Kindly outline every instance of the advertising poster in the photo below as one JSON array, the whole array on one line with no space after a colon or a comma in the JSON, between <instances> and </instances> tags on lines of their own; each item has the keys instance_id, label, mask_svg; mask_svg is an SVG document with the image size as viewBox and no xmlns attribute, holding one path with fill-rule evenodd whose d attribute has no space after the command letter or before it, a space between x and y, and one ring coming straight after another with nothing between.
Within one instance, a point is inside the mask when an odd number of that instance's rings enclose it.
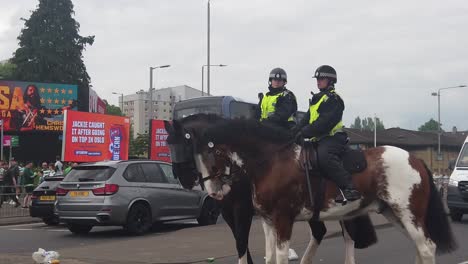
<instances>
[{"instance_id":1,"label":"advertising poster","mask_svg":"<svg viewBox=\"0 0 468 264\"><path fill-rule=\"evenodd\" d=\"M150 127L151 134L150 135L150 159L155 160L167 162L171 162L170 151L166 141L168 136L168 134L165 129L163 120L151 120Z\"/></svg>"},{"instance_id":2,"label":"advertising poster","mask_svg":"<svg viewBox=\"0 0 468 264\"><path fill-rule=\"evenodd\" d=\"M77 109L77 85L29 82L6 81L0 80L0 116L4 121L4 131L62 131L63 127L63 114L66 109Z\"/></svg>"},{"instance_id":3,"label":"advertising poster","mask_svg":"<svg viewBox=\"0 0 468 264\"><path fill-rule=\"evenodd\" d=\"M105 104L95 91L91 88L89 88L89 112L94 113L98 113L105 114Z\"/></svg>"},{"instance_id":4,"label":"advertising poster","mask_svg":"<svg viewBox=\"0 0 468 264\"><path fill-rule=\"evenodd\" d=\"M87 162L91 162L109 160L127 160L129 147L129 129L130 127L129 118L125 117L106 115L95 113L80 112L69 110L65 112L65 119L63 135L62 158L64 161Z\"/></svg>"}]
</instances>

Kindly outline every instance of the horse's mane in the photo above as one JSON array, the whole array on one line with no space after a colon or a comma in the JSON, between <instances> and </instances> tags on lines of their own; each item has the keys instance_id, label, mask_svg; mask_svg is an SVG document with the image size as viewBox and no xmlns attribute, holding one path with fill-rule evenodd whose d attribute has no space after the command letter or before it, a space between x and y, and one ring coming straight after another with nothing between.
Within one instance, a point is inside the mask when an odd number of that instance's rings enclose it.
<instances>
[{"instance_id":1,"label":"horse's mane","mask_svg":"<svg viewBox=\"0 0 468 264\"><path fill-rule=\"evenodd\" d=\"M288 130L275 126L262 123L256 120L248 119L233 119L227 120L227 119L206 130L204 137L205 140L220 144L233 144L245 141L247 139L253 139L257 141L268 142L274 144L283 144L292 142L293 136Z\"/></svg>"}]
</instances>

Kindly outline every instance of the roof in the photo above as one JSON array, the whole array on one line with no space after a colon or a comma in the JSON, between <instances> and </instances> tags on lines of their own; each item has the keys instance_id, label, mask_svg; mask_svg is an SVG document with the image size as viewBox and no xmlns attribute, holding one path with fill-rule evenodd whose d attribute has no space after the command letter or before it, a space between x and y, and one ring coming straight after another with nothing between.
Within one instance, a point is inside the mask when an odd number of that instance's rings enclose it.
<instances>
[{"instance_id":1,"label":"roof","mask_svg":"<svg viewBox=\"0 0 468 264\"><path fill-rule=\"evenodd\" d=\"M438 136L437 132L429 132L415 131L398 128L391 128L389 129L377 131L377 141L378 145L414 146L437 146L438 142ZM350 138L350 144L374 144L374 131L365 131L357 129L345 128L345 130ZM464 132L455 133L451 132L445 132L441 134L441 146L452 147L458 147L462 146L468 133Z\"/></svg>"}]
</instances>

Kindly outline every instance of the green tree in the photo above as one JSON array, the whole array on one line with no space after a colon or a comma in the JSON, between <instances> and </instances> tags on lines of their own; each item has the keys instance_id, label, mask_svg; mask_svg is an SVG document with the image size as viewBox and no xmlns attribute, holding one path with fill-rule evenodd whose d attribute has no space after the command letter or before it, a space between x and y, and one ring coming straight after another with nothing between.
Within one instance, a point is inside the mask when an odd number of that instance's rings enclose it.
<instances>
[{"instance_id":1,"label":"green tree","mask_svg":"<svg viewBox=\"0 0 468 264\"><path fill-rule=\"evenodd\" d=\"M13 79L14 74L16 67L16 65L11 63L12 62L6 62L4 63L0 63L0 79Z\"/></svg>"},{"instance_id":2,"label":"green tree","mask_svg":"<svg viewBox=\"0 0 468 264\"><path fill-rule=\"evenodd\" d=\"M353 128L370 131L374 131L374 127L375 121L374 123L374 118L368 117L366 117L362 119L359 116L355 118L354 124L353 124L349 127ZM380 118L376 118L376 128L379 132L379 130L384 130L385 128L383 121L380 120Z\"/></svg>"},{"instance_id":3,"label":"green tree","mask_svg":"<svg viewBox=\"0 0 468 264\"><path fill-rule=\"evenodd\" d=\"M438 122L432 118L431 119L422 125L418 128L418 131L438 131ZM441 125L442 127L442 124Z\"/></svg>"},{"instance_id":4,"label":"green tree","mask_svg":"<svg viewBox=\"0 0 468 264\"><path fill-rule=\"evenodd\" d=\"M359 116L355 118L354 124L351 124L350 128L358 129L362 129L362 125L360 117Z\"/></svg>"},{"instance_id":5,"label":"green tree","mask_svg":"<svg viewBox=\"0 0 468 264\"><path fill-rule=\"evenodd\" d=\"M138 133L136 138L134 140L132 136L129 136L131 137L130 144L129 148L130 156L145 156L147 155L144 155L148 153L149 141L149 135L148 133L142 134Z\"/></svg>"},{"instance_id":6,"label":"green tree","mask_svg":"<svg viewBox=\"0 0 468 264\"><path fill-rule=\"evenodd\" d=\"M102 100L105 102L106 106L106 114L111 115L119 116L123 116L123 114L121 110L118 106L112 105L107 102L107 100Z\"/></svg>"},{"instance_id":7,"label":"green tree","mask_svg":"<svg viewBox=\"0 0 468 264\"><path fill-rule=\"evenodd\" d=\"M89 89L90 78L86 70L83 60L82 52L87 44L92 45L94 41L94 36L83 37L79 35L79 23L75 21L72 0L40 0L36 10L32 11L30 18L26 19L22 18L25 23L18 38L19 42L19 47L15 52L11 62L17 66L13 77L18 80L22 80L78 84L81 89Z\"/></svg>"}]
</instances>

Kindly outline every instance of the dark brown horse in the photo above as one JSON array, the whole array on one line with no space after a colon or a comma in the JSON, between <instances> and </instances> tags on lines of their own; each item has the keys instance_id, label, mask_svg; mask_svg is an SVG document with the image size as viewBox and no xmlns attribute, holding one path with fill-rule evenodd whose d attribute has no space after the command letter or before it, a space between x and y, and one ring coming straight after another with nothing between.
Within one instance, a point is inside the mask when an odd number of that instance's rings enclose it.
<instances>
[{"instance_id":1,"label":"dark brown horse","mask_svg":"<svg viewBox=\"0 0 468 264\"><path fill-rule=\"evenodd\" d=\"M245 120L233 120L224 122L207 129L202 137L197 139L194 156L197 168L201 173L208 193L214 198L221 200L231 192L231 183L237 179L247 177L253 189L253 202L256 209L265 220L267 228L267 263L276 257L277 263L288 263L287 254L294 221L311 219L314 206L320 206L320 220L339 220L350 219L379 209L389 221L402 229L404 233L414 241L417 250L416 263L435 263L436 248L439 252L449 252L457 247L439 195L435 187L431 172L423 162L402 149L390 146L377 147L364 151L368 166L364 171L353 175L353 181L357 189L363 194L363 198L343 205L334 203L339 190L332 182L327 182L324 202L320 205L311 204L306 183L305 171L300 161L302 154L301 147L291 142L291 138L283 131L264 126L257 122ZM303 263L310 263L318 244L313 236L303 258ZM318 192L318 184L313 184L312 192ZM319 179L319 175L312 175L313 180Z\"/></svg>"},{"instance_id":2,"label":"dark brown horse","mask_svg":"<svg viewBox=\"0 0 468 264\"><path fill-rule=\"evenodd\" d=\"M196 167L194 158L193 141L194 137L203 135L208 128L219 125L226 120L214 115L196 114L180 120L175 120L173 123L165 122L165 126L169 136L167 140L171 150L174 174L180 181L184 188L191 189L200 182L201 176ZM236 242L236 246L238 253L239 263L253 263L248 248L248 238L254 210L252 202L252 196L251 185L248 177L238 177L231 185L231 191L222 200L222 214L232 231ZM375 243L376 239L375 231L367 214L348 221L341 222L346 246L346 263L354 263L354 248L365 248ZM308 220L314 240L318 245L322 240L326 232L325 224L321 221L316 221ZM266 236L271 235L270 229L268 225L264 225ZM271 253L268 259L271 260Z\"/></svg>"}]
</instances>

